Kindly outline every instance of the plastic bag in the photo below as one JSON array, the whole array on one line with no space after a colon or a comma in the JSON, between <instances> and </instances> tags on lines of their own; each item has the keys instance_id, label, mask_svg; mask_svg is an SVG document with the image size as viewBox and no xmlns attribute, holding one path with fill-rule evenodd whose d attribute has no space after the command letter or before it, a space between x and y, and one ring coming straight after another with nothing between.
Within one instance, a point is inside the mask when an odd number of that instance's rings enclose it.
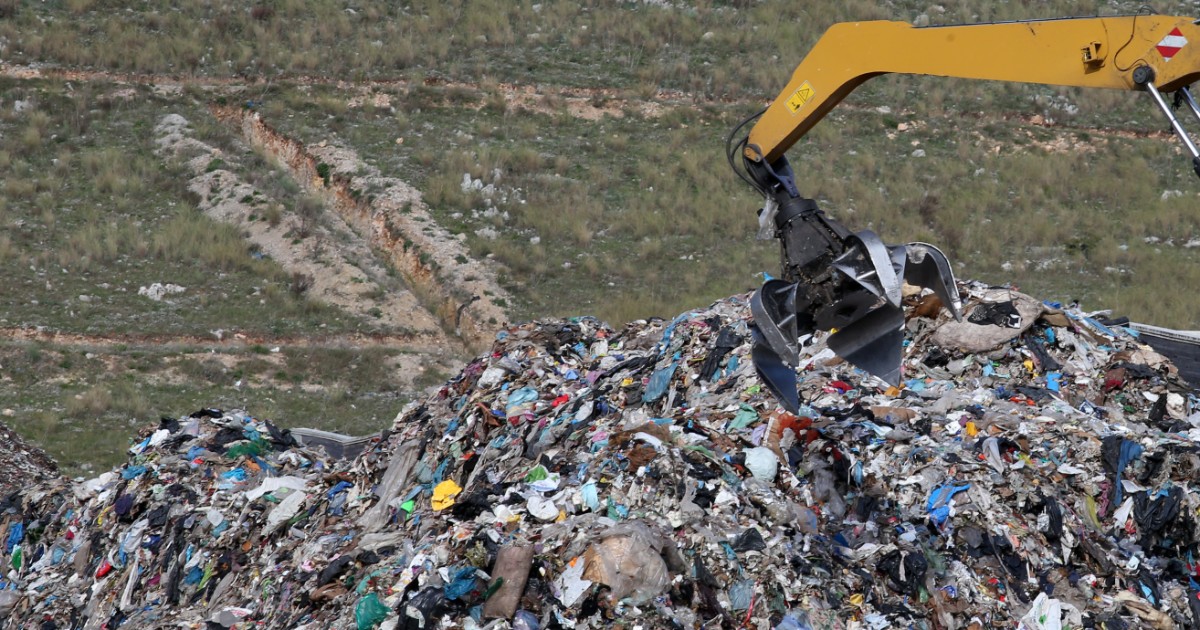
<instances>
[{"instance_id":1,"label":"plastic bag","mask_svg":"<svg viewBox=\"0 0 1200 630\"><path fill-rule=\"evenodd\" d=\"M754 594L754 582L751 580L739 580L732 585L729 590L730 609L734 611L745 611L749 609L752 603Z\"/></svg>"},{"instance_id":2,"label":"plastic bag","mask_svg":"<svg viewBox=\"0 0 1200 630\"><path fill-rule=\"evenodd\" d=\"M589 547L585 556L587 564L584 573L584 579L608 585L612 590L612 599L616 601L628 597L635 604L645 603L663 591L671 580L667 567L659 552L663 540L641 521L635 521L614 527L608 531L600 542Z\"/></svg>"},{"instance_id":3,"label":"plastic bag","mask_svg":"<svg viewBox=\"0 0 1200 630\"><path fill-rule=\"evenodd\" d=\"M461 493L462 489L459 485L452 480L446 480L437 485L433 491L433 496L431 500L432 508L436 511L441 511L454 505L455 501L454 497Z\"/></svg>"},{"instance_id":4,"label":"plastic bag","mask_svg":"<svg viewBox=\"0 0 1200 630\"><path fill-rule=\"evenodd\" d=\"M443 593L446 599L455 600L462 598L472 591L476 589L477 582L476 571L475 567L465 567L458 570L454 575L453 579L443 587Z\"/></svg>"},{"instance_id":5,"label":"plastic bag","mask_svg":"<svg viewBox=\"0 0 1200 630\"><path fill-rule=\"evenodd\" d=\"M806 612L802 611L791 611L784 617L776 627L775 630L813 630L813 627Z\"/></svg>"},{"instance_id":6,"label":"plastic bag","mask_svg":"<svg viewBox=\"0 0 1200 630\"><path fill-rule=\"evenodd\" d=\"M1082 619L1078 611L1072 606L1062 604L1059 600L1048 597L1045 593L1039 593L1035 599L1026 615L1021 618L1017 630L1062 630L1064 612L1067 613L1068 627L1079 627L1075 624L1082 624Z\"/></svg>"},{"instance_id":7,"label":"plastic bag","mask_svg":"<svg viewBox=\"0 0 1200 630\"><path fill-rule=\"evenodd\" d=\"M505 411L506 418L510 420L524 416L533 417L535 406L539 395L536 389L529 387L523 387L512 392L509 396L506 404Z\"/></svg>"},{"instance_id":8,"label":"plastic bag","mask_svg":"<svg viewBox=\"0 0 1200 630\"><path fill-rule=\"evenodd\" d=\"M391 611L388 607L383 604L373 592L359 600L355 607L355 617L358 630L369 630L383 622Z\"/></svg>"},{"instance_id":9,"label":"plastic bag","mask_svg":"<svg viewBox=\"0 0 1200 630\"><path fill-rule=\"evenodd\" d=\"M656 370L652 373L643 395L643 403L649 403L653 402L664 396L669 386L676 367L676 363L671 363L670 365Z\"/></svg>"},{"instance_id":10,"label":"plastic bag","mask_svg":"<svg viewBox=\"0 0 1200 630\"><path fill-rule=\"evenodd\" d=\"M522 610L517 612L512 625L513 630L539 630L540 625L536 616L528 611Z\"/></svg>"}]
</instances>

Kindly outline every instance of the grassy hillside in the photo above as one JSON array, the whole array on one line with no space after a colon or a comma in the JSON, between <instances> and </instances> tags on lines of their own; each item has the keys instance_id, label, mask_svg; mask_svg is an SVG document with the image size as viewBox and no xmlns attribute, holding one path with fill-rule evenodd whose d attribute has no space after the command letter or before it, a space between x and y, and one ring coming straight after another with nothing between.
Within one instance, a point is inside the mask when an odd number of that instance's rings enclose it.
<instances>
[{"instance_id":1,"label":"grassy hillside","mask_svg":"<svg viewBox=\"0 0 1200 630\"><path fill-rule=\"evenodd\" d=\"M0 343L0 406L13 426L54 449L70 469L124 442L127 427L208 405L243 406L286 423L363 433L386 423L404 401L444 376L457 351L449 347L419 375L416 350L399 345L308 350L299 341L353 335L404 335L406 331L320 303L296 287L294 275L250 246L238 228L212 221L198 210L181 165L154 154L153 128L165 113L185 115L201 139L225 151L223 165L277 199L276 214L312 210L294 179L207 112L214 103L247 103L274 129L305 144L344 146L380 172L417 186L437 221L465 240L472 256L492 261L513 296L512 319L591 314L613 322L673 314L752 287L777 267L776 244L753 240L760 200L727 169L723 146L729 128L773 98L811 43L834 21L887 19L934 24L1134 12L1139 4L1126 2L637 2L335 2L185 3L0 0L0 212L0 328L27 332ZM868 82L790 152L803 192L854 229L872 228L890 242L925 240L944 247L960 277L1012 284L1041 297L1081 301L1162 326L1200 329L1200 299L1181 287L1200 286L1198 181L1146 95L915 77L885 77ZM188 288L168 302L147 301L137 290L156 281ZM1161 13L1197 13L1196 2L1156 3ZM237 331L246 341L231 345L212 331ZM63 446L80 435L87 447L70 451Z\"/></svg>"},{"instance_id":2,"label":"grassy hillside","mask_svg":"<svg viewBox=\"0 0 1200 630\"><path fill-rule=\"evenodd\" d=\"M373 318L351 315L310 299L294 286L294 277L245 241L237 228L210 220L196 208L183 168L154 154L154 125L168 111L199 121L199 134L228 145L221 167L241 172L285 203L283 212L296 212L302 201L295 183L212 122L200 99L168 96L147 86L0 79L0 161L4 174L0 180L0 252L0 328L11 333L0 340L0 405L7 423L51 450L71 471L88 461L116 461L132 430L165 415L174 416L203 406L250 407L256 413L363 434L384 426L416 391L446 378L441 356L429 356L427 373L419 370L412 351L394 344L371 347L308 346L323 339L405 335ZM156 302L138 292L155 283L172 283L185 290Z\"/></svg>"}]
</instances>

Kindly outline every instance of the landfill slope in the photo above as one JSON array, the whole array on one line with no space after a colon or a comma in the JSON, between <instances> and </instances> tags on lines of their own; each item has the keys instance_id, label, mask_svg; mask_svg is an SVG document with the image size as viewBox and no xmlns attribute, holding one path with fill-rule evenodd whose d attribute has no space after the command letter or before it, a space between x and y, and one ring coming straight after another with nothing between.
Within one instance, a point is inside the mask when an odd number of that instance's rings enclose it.
<instances>
[{"instance_id":1,"label":"landfill slope","mask_svg":"<svg viewBox=\"0 0 1200 630\"><path fill-rule=\"evenodd\" d=\"M967 284L964 322L918 316L936 310L917 303L907 323L903 387L893 388L842 363L819 342L807 346L799 370L802 415L782 413L756 376L749 358L749 296L736 296L672 319L634 322L617 331L589 318L531 322L500 331L493 346L427 399L411 405L354 460L334 459L247 413L204 410L145 429L132 443L128 464L85 482L49 481L23 487L0 508L5 574L0 587L0 628L784 628L1200 628L1196 557L1200 423L1195 396L1163 357L1139 343L1132 332L1001 289Z\"/></svg>"},{"instance_id":2,"label":"landfill slope","mask_svg":"<svg viewBox=\"0 0 1200 630\"><path fill-rule=\"evenodd\" d=\"M0 499L13 493L23 486L29 486L39 481L55 478L59 476L57 464L45 451L28 442L4 423L0 422Z\"/></svg>"}]
</instances>

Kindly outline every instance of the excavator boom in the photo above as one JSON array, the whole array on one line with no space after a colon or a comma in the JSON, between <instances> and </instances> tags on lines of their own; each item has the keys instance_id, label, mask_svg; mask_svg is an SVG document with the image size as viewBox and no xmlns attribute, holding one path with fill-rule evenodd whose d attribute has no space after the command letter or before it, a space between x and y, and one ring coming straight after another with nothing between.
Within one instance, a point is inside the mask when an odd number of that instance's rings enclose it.
<instances>
[{"instance_id":1,"label":"excavator boom","mask_svg":"<svg viewBox=\"0 0 1200 630\"><path fill-rule=\"evenodd\" d=\"M896 73L1148 92L1188 151L1195 171L1200 176L1200 151L1162 94L1175 93L1175 107L1185 106L1200 123L1200 110L1188 87L1200 77L1200 26L1194 18L1141 14L1128 16L1075 18L926 27L886 21L837 24L829 28L795 70L788 84L763 112L746 137L734 143L735 129L728 148L731 166L740 152L744 178L766 197L759 224L781 242L782 278L768 281L752 298L755 345L753 357L761 377L789 411L798 408L795 372L800 338L819 330L837 331L827 340L831 349L852 363L894 385L900 380L903 315L900 302L901 280L932 289L954 317L961 318L961 305L949 260L930 244L886 245L871 231L853 232L825 214L799 191L785 152L864 81L883 74Z\"/></svg>"},{"instance_id":2,"label":"excavator boom","mask_svg":"<svg viewBox=\"0 0 1200 630\"><path fill-rule=\"evenodd\" d=\"M1193 18L1149 15L1113 17L1075 18L949 26L915 27L905 23L884 21L843 23L830 27L792 74L791 80L752 129L746 150L750 159L776 160L857 87L872 77L893 73L1124 90L1144 89L1135 79L1134 70L1142 66L1152 71L1152 82L1161 92L1173 92L1200 80L1200 28Z\"/></svg>"}]
</instances>

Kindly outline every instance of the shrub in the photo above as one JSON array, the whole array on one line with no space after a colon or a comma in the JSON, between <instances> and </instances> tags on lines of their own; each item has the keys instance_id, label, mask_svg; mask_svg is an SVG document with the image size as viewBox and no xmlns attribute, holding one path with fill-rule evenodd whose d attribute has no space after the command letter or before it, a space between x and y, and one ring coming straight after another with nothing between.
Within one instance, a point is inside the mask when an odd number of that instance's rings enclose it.
<instances>
[{"instance_id":1,"label":"shrub","mask_svg":"<svg viewBox=\"0 0 1200 630\"><path fill-rule=\"evenodd\" d=\"M67 399L65 412L68 417L79 419L85 419L98 417L109 411L113 406L113 396L107 388L102 386L94 386L85 392L78 394Z\"/></svg>"},{"instance_id":2,"label":"shrub","mask_svg":"<svg viewBox=\"0 0 1200 630\"><path fill-rule=\"evenodd\" d=\"M289 286L289 290L295 297L300 297L310 289L314 280L312 276L298 272L293 272Z\"/></svg>"},{"instance_id":3,"label":"shrub","mask_svg":"<svg viewBox=\"0 0 1200 630\"><path fill-rule=\"evenodd\" d=\"M307 238L315 229L318 222L324 210L324 204L322 200L317 197L310 195L301 196L297 201L296 212L300 220L300 224L297 230L296 236L300 238Z\"/></svg>"}]
</instances>

